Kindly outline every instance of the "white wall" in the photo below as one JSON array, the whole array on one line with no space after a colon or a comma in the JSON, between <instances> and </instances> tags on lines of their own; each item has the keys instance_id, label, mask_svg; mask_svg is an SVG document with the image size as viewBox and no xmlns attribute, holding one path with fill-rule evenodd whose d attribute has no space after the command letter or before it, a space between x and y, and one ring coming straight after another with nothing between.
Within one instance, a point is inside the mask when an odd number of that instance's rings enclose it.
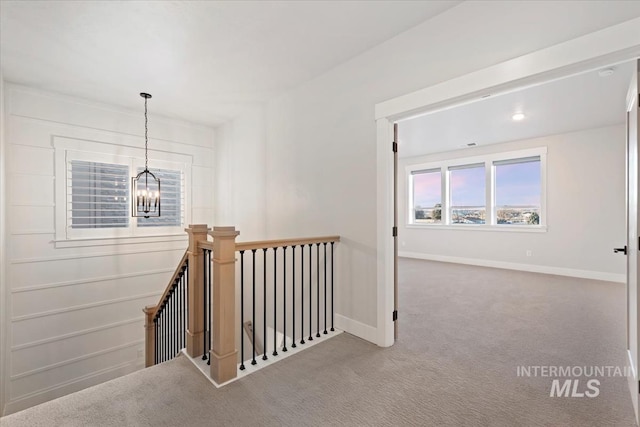
<instances>
[{"instance_id":1,"label":"white wall","mask_svg":"<svg viewBox=\"0 0 640 427\"><path fill-rule=\"evenodd\" d=\"M399 163L399 229L400 255L421 258L459 262L610 280L625 281L625 256L613 254L613 247L623 246L625 241L625 125L620 125L449 152L402 159ZM492 153L505 152L535 147L547 147L547 232L540 233L412 228L407 226L407 182L405 166ZM526 256L526 250L532 250L532 256Z\"/></svg>"},{"instance_id":2,"label":"white wall","mask_svg":"<svg viewBox=\"0 0 640 427\"><path fill-rule=\"evenodd\" d=\"M266 215L265 172L265 144L264 111L260 106L246 112L240 117L221 126L216 129L216 138L215 189L216 199L215 208L216 226L235 226L241 233L237 241L259 240L265 238L266 232Z\"/></svg>"},{"instance_id":3,"label":"white wall","mask_svg":"<svg viewBox=\"0 0 640 427\"><path fill-rule=\"evenodd\" d=\"M5 331L11 337L7 374L2 380L10 389L5 413L10 413L127 373L143 367L143 307L157 302L186 246L186 238L158 238L152 243L123 244L102 242L93 246L60 249L54 246L54 153L51 137L58 136L140 148L144 146L143 111L130 111L17 86L7 85L6 137L7 149L7 281L9 288L11 309ZM192 156L192 223L213 223L213 129L158 117L151 113L149 119L150 149Z\"/></svg>"},{"instance_id":4,"label":"white wall","mask_svg":"<svg viewBox=\"0 0 640 427\"><path fill-rule=\"evenodd\" d=\"M271 101L266 108L266 152L267 232L270 237L297 235L340 234L343 238L338 251L340 268L338 276L339 292L337 304L338 313L355 322L348 322L347 329L367 337L375 336L377 283L376 202L376 129L374 121L374 105L378 102L435 84L596 30L640 15L640 2L465 2L460 5L390 40Z\"/></svg>"},{"instance_id":5,"label":"white wall","mask_svg":"<svg viewBox=\"0 0 640 427\"><path fill-rule=\"evenodd\" d=\"M0 381L0 416L3 415L6 396L7 384L4 380L5 376L5 368L7 356L7 345L6 341L7 337L5 326L9 318L8 313L7 299L5 246L6 242L5 210L6 200L6 194L5 163L6 159L5 152L5 94L3 74L0 68Z\"/></svg>"}]
</instances>

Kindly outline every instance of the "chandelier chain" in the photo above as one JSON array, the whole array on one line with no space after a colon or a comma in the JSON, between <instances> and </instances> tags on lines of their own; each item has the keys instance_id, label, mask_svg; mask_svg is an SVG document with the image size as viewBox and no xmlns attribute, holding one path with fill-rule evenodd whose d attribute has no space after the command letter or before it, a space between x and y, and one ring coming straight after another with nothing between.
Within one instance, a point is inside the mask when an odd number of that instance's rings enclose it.
<instances>
[{"instance_id":1,"label":"chandelier chain","mask_svg":"<svg viewBox=\"0 0 640 427\"><path fill-rule=\"evenodd\" d=\"M148 170L148 127L147 108L147 99L145 96L145 170Z\"/></svg>"}]
</instances>

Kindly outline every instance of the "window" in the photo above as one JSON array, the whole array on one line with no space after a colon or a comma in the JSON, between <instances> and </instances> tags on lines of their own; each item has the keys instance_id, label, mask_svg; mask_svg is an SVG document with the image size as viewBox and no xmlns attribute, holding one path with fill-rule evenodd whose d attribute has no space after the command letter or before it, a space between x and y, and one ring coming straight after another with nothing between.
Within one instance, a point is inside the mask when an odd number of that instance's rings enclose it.
<instances>
[{"instance_id":1,"label":"window","mask_svg":"<svg viewBox=\"0 0 640 427\"><path fill-rule=\"evenodd\" d=\"M116 228L128 227L130 214L128 209L129 191L129 166L77 160L72 160L68 162L67 181L67 211L70 228L79 229Z\"/></svg>"},{"instance_id":2,"label":"window","mask_svg":"<svg viewBox=\"0 0 640 427\"><path fill-rule=\"evenodd\" d=\"M442 196L441 173L440 169L413 171L413 208L414 216L413 218L416 223L440 223L442 220Z\"/></svg>"},{"instance_id":3,"label":"window","mask_svg":"<svg viewBox=\"0 0 640 427\"><path fill-rule=\"evenodd\" d=\"M188 208L190 200L186 191L191 175L191 156L174 153L155 153L151 156L150 169L161 181L161 217L131 218L130 192L132 177L144 169L144 149L59 137L54 137L55 156L56 242L71 240L126 238L182 234L185 225L190 221Z\"/></svg>"},{"instance_id":4,"label":"window","mask_svg":"<svg viewBox=\"0 0 640 427\"><path fill-rule=\"evenodd\" d=\"M442 227L446 226L475 229L530 230L546 230L545 205L545 182L544 175L546 160L546 148L540 148L461 159L454 159L431 163L406 166L409 182L408 225Z\"/></svg>"},{"instance_id":5,"label":"window","mask_svg":"<svg viewBox=\"0 0 640 427\"><path fill-rule=\"evenodd\" d=\"M495 198L496 224L540 225L541 201L541 179L540 156L533 157L498 161L493 162L495 172Z\"/></svg>"},{"instance_id":6,"label":"window","mask_svg":"<svg viewBox=\"0 0 640 427\"><path fill-rule=\"evenodd\" d=\"M451 224L484 224L486 220L485 164L471 164L473 165L453 166L449 167L450 211Z\"/></svg>"}]
</instances>

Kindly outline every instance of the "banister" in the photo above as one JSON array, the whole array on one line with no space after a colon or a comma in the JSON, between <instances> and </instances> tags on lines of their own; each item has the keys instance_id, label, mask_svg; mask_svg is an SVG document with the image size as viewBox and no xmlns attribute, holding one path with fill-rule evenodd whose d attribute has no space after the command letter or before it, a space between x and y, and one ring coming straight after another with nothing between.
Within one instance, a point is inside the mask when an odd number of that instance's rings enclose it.
<instances>
[{"instance_id":1,"label":"banister","mask_svg":"<svg viewBox=\"0 0 640 427\"><path fill-rule=\"evenodd\" d=\"M241 321L243 326L243 257L244 251L264 250L263 257L266 264L267 250L273 249L273 327L274 333L273 356L277 356L277 332L276 325L278 302L276 298L280 282L278 278L278 258L283 266L281 307L287 304L286 279L287 247L298 247L302 250L309 246L308 272L309 306L309 334L312 330L311 292L315 289L316 301L316 337L320 337L320 269L320 246L324 244L323 252L324 266L324 307L325 333L327 335L328 295L331 294L331 331L333 331L333 244L341 241L339 235L240 242L234 241L239 233L234 227L218 227L208 228L206 224L192 224L185 230L189 236L189 245L157 304L145 307L145 365L150 366L173 358L176 352L184 347L189 357L198 357L202 355L210 361L210 375L219 385L236 377L237 369L235 298L236 286L235 275L235 262L240 258L240 299ZM295 271L296 251L292 249L291 260L294 264L291 277L293 294L294 332L291 348L295 348ZM263 302L262 314L264 318L262 336L264 349L263 360L267 360L267 307L265 298ZM312 246L315 246L315 283L311 278ZM266 268L263 272L263 293L267 294ZM241 337L241 370L244 357L243 342ZM284 345L282 351L286 353L286 329L284 331ZM305 262L301 253L300 275ZM330 270L326 270L328 258L330 263ZM255 288L255 259L253 284ZM277 258L275 253L282 253L282 257ZM283 323L286 328L286 310ZM252 303L255 304L255 289ZM256 341L252 341L254 352ZM301 335L301 345L305 342ZM326 253L329 245L330 254Z\"/></svg>"},{"instance_id":2,"label":"banister","mask_svg":"<svg viewBox=\"0 0 640 427\"><path fill-rule=\"evenodd\" d=\"M185 264L188 260L187 256L188 252L186 250L176 269L157 304L146 306L143 310L145 317L145 366L148 367L154 365L157 361L156 332L157 334L156 316L163 303L174 289L182 274Z\"/></svg>"},{"instance_id":3,"label":"banister","mask_svg":"<svg viewBox=\"0 0 640 427\"><path fill-rule=\"evenodd\" d=\"M276 248L286 246L296 246L310 244L336 242L340 242L340 236L324 236L322 237L299 238L289 239L265 240L261 241L239 242L236 243L236 251L245 251L257 249Z\"/></svg>"},{"instance_id":4,"label":"banister","mask_svg":"<svg viewBox=\"0 0 640 427\"><path fill-rule=\"evenodd\" d=\"M172 287L174 282L178 279L180 273L188 257L188 251L185 252L176 269L157 304L153 307L154 306L149 306L145 307L145 312L152 320L157 313L157 311L161 304L167 296L170 291Z\"/></svg>"},{"instance_id":5,"label":"banister","mask_svg":"<svg viewBox=\"0 0 640 427\"><path fill-rule=\"evenodd\" d=\"M209 241L202 241L198 242L198 247L200 250L205 249L213 251L213 242Z\"/></svg>"}]
</instances>

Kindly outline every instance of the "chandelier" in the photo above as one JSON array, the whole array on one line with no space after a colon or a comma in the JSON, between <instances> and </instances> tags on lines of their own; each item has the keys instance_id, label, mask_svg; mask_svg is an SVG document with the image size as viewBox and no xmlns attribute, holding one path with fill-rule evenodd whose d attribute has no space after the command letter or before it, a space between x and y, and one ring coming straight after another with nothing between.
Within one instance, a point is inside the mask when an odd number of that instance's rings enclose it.
<instances>
[{"instance_id":1,"label":"chandelier","mask_svg":"<svg viewBox=\"0 0 640 427\"><path fill-rule=\"evenodd\" d=\"M160 181L148 168L148 132L147 101L152 96L147 93L139 93L144 100L145 110L144 109L145 121L145 169L132 178L132 195L131 199L132 205L132 217L142 217L146 218L155 217L160 217Z\"/></svg>"}]
</instances>

